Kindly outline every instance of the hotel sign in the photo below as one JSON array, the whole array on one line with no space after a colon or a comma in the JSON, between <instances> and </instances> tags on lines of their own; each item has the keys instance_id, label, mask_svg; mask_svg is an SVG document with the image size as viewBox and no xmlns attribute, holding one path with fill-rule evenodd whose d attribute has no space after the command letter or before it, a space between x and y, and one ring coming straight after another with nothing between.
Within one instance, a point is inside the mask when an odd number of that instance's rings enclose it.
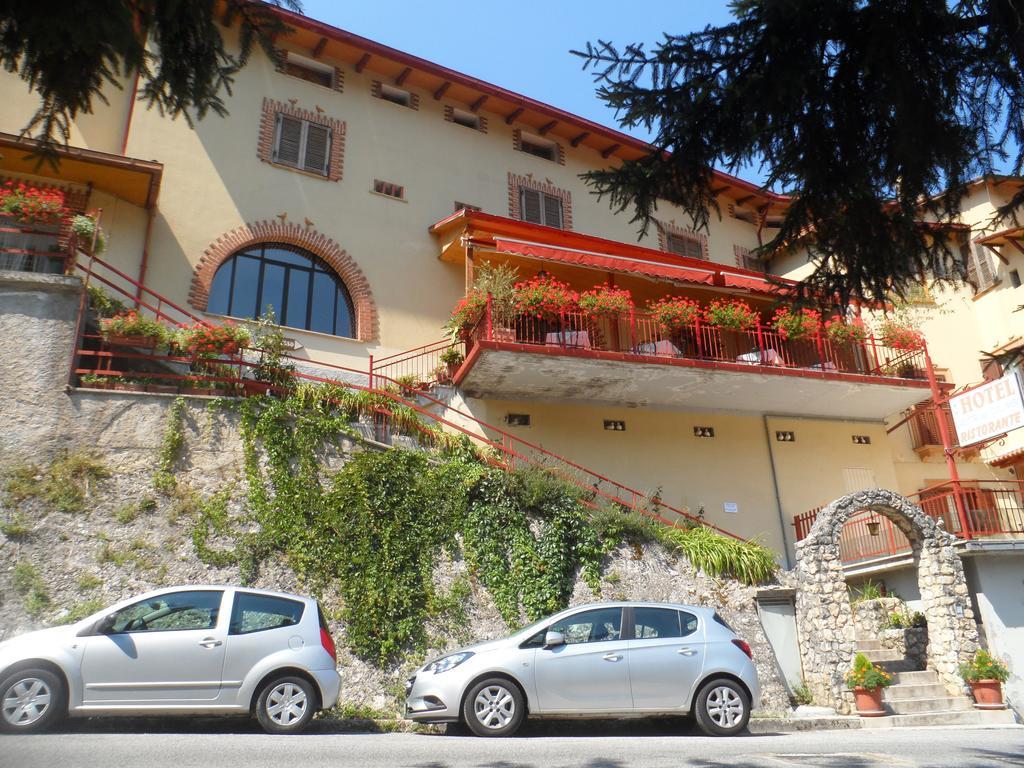
<instances>
[{"instance_id":1,"label":"hotel sign","mask_svg":"<svg viewBox=\"0 0 1024 768\"><path fill-rule=\"evenodd\" d=\"M1015 373L1009 373L1001 378L954 397L949 400L959 445L964 447L993 438L1024 426L1024 400L1022 396L1020 380Z\"/></svg>"}]
</instances>

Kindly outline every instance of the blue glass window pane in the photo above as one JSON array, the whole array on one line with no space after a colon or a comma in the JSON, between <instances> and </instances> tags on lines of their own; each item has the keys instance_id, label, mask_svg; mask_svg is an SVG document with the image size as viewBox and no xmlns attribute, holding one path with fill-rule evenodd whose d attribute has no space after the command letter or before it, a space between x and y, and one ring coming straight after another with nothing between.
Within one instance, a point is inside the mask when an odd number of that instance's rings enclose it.
<instances>
[{"instance_id":1,"label":"blue glass window pane","mask_svg":"<svg viewBox=\"0 0 1024 768\"><path fill-rule=\"evenodd\" d=\"M334 313L337 288L335 282L330 275L323 273L315 273L314 278L310 330L331 334L334 334Z\"/></svg>"},{"instance_id":2,"label":"blue glass window pane","mask_svg":"<svg viewBox=\"0 0 1024 768\"><path fill-rule=\"evenodd\" d=\"M297 328L305 328L306 324L310 273L300 269L292 269L289 273L289 280L286 313L284 320L284 325Z\"/></svg>"},{"instance_id":3,"label":"blue glass window pane","mask_svg":"<svg viewBox=\"0 0 1024 768\"><path fill-rule=\"evenodd\" d=\"M209 294L207 308L209 312L220 314L229 314L229 307L233 259L228 259L217 271L212 282Z\"/></svg>"},{"instance_id":4,"label":"blue glass window pane","mask_svg":"<svg viewBox=\"0 0 1024 768\"><path fill-rule=\"evenodd\" d=\"M259 311L261 315L272 308L278 323L282 322L283 311L283 297L285 274L285 267L265 262L264 269L262 292Z\"/></svg>"},{"instance_id":5,"label":"blue glass window pane","mask_svg":"<svg viewBox=\"0 0 1024 768\"><path fill-rule=\"evenodd\" d=\"M349 304L344 292L338 287L336 299L336 325L335 334L341 336L352 338L353 336Z\"/></svg>"},{"instance_id":6,"label":"blue glass window pane","mask_svg":"<svg viewBox=\"0 0 1024 768\"><path fill-rule=\"evenodd\" d=\"M310 258L282 248L276 247L267 247L264 251L265 258L291 265L300 266L308 268L312 266Z\"/></svg>"},{"instance_id":7,"label":"blue glass window pane","mask_svg":"<svg viewBox=\"0 0 1024 768\"><path fill-rule=\"evenodd\" d=\"M236 317L249 318L256 317L256 306L260 266L260 262L254 259L240 255L236 258L236 262L233 286L233 294L229 314Z\"/></svg>"}]
</instances>

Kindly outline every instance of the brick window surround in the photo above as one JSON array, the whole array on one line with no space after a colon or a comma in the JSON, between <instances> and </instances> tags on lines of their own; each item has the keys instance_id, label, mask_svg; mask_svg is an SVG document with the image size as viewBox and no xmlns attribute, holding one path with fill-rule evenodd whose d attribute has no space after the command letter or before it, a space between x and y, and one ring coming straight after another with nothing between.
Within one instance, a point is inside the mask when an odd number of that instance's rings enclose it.
<instances>
[{"instance_id":1,"label":"brick window surround","mask_svg":"<svg viewBox=\"0 0 1024 768\"><path fill-rule=\"evenodd\" d=\"M258 155L261 160L277 167L336 182L341 180L342 176L345 142L346 122L328 117L322 112L305 110L297 107L294 100L284 103L264 96L259 127ZM275 128L278 114L323 126L331 130L331 146L327 175L323 176L273 162Z\"/></svg>"},{"instance_id":2,"label":"brick window surround","mask_svg":"<svg viewBox=\"0 0 1024 768\"><path fill-rule=\"evenodd\" d=\"M382 81L376 80L371 81L371 95L375 98L391 102L382 95ZM406 105L396 104L396 106L405 106L415 111L419 111L420 98L418 94L410 91L406 91L409 95L409 103ZM405 89L399 89L404 91Z\"/></svg>"},{"instance_id":3,"label":"brick window surround","mask_svg":"<svg viewBox=\"0 0 1024 768\"><path fill-rule=\"evenodd\" d=\"M356 325L355 338L366 343L375 340L378 334L378 313L367 278L354 260L333 240L311 228L288 222L272 221L259 221L236 228L222 235L207 248L194 270L188 300L193 309L205 312L214 275L221 264L234 253L258 243L273 242L290 244L307 250L324 260L336 273L344 283L352 299Z\"/></svg>"},{"instance_id":4,"label":"brick window surround","mask_svg":"<svg viewBox=\"0 0 1024 768\"><path fill-rule=\"evenodd\" d=\"M522 215L520 199L520 189L527 189L536 191L559 198L562 202L562 228L566 230L572 230L572 203L571 192L554 186L549 180L540 181L533 178L532 174L520 175L508 172L508 192L509 214L511 218L522 220Z\"/></svg>"},{"instance_id":5,"label":"brick window surround","mask_svg":"<svg viewBox=\"0 0 1024 768\"><path fill-rule=\"evenodd\" d=\"M344 93L345 75L343 70L338 67L332 67L333 73L331 89L339 93ZM279 59L276 65L276 70L280 73L295 77L286 71L286 66L289 52L285 49L277 49Z\"/></svg>"},{"instance_id":6,"label":"brick window surround","mask_svg":"<svg viewBox=\"0 0 1024 768\"><path fill-rule=\"evenodd\" d=\"M455 122L455 107L451 105L444 105L444 119L448 122ZM478 126L474 129L483 133L488 133L488 122L486 117L478 115L475 115L478 121Z\"/></svg>"},{"instance_id":7,"label":"brick window surround","mask_svg":"<svg viewBox=\"0 0 1024 768\"><path fill-rule=\"evenodd\" d=\"M659 250L669 253L668 242L668 235L697 242L700 246L702 260L710 260L708 238L706 234L683 228L673 223L655 220L658 231Z\"/></svg>"}]
</instances>

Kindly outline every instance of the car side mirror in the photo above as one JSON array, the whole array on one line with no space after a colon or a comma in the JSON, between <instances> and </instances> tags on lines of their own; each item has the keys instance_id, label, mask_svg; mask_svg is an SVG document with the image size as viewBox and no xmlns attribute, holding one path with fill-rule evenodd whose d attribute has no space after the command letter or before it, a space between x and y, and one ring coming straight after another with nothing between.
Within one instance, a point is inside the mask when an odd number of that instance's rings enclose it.
<instances>
[{"instance_id":1,"label":"car side mirror","mask_svg":"<svg viewBox=\"0 0 1024 768\"><path fill-rule=\"evenodd\" d=\"M548 630L545 635L544 646L546 648L551 648L564 645L565 643L565 636L560 632Z\"/></svg>"}]
</instances>

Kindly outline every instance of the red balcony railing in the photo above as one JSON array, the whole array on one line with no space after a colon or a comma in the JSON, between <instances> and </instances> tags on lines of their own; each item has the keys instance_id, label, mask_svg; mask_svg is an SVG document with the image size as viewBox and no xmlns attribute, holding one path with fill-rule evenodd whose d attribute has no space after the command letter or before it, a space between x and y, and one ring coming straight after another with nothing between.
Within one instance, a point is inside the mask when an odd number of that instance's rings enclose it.
<instances>
[{"instance_id":1,"label":"red balcony railing","mask_svg":"<svg viewBox=\"0 0 1024 768\"><path fill-rule=\"evenodd\" d=\"M516 313L503 313L488 306L484 316L471 332L471 341L503 342L535 347L559 348L570 354L591 351L613 352L635 357L639 362L653 359L682 359L731 363L743 366L786 367L826 373L850 373L870 376L926 379L926 354L924 349L909 350L887 347L872 335L862 342L836 343L822 332L800 339L785 339L769 326L759 324L747 330L733 330L710 325L699 321L675 331L668 331L651 315L639 312L597 317L578 311L567 311L556 316L540 317Z\"/></svg>"},{"instance_id":2,"label":"red balcony railing","mask_svg":"<svg viewBox=\"0 0 1024 768\"><path fill-rule=\"evenodd\" d=\"M63 223L23 223L10 216L0 215L0 270L53 274L62 274L65 270L68 256L65 227Z\"/></svg>"},{"instance_id":3,"label":"red balcony railing","mask_svg":"<svg viewBox=\"0 0 1024 768\"><path fill-rule=\"evenodd\" d=\"M942 521L944 529L964 539L987 538L1008 538L1024 537L1024 481L972 481L960 481L958 492L951 482L930 487L910 496L929 516ZM844 526L838 543L843 562L850 563L906 553L912 549L909 540L889 519L870 510L864 510L853 515ZM822 506L795 517L793 522L798 542L807 536ZM957 492L964 506L967 527L961 526L956 503Z\"/></svg>"}]
</instances>

